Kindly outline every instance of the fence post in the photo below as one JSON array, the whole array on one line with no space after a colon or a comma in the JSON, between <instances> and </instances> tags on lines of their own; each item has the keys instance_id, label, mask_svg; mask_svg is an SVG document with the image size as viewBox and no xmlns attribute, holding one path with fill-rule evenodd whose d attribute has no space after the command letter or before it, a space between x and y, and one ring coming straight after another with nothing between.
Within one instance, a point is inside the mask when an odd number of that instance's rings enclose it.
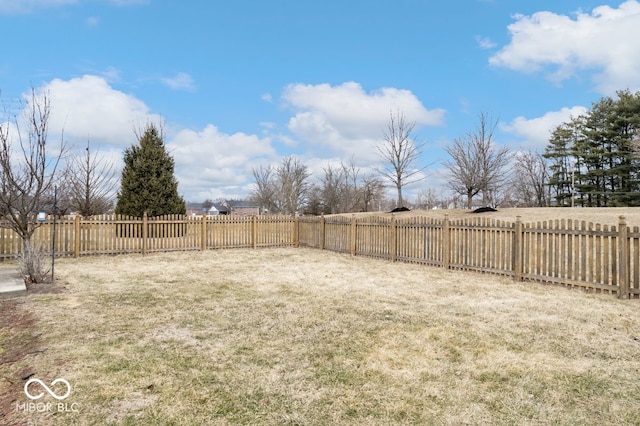
<instances>
[{"instance_id":1,"label":"fence post","mask_svg":"<svg viewBox=\"0 0 640 426\"><path fill-rule=\"evenodd\" d=\"M201 224L201 251L205 251L207 248L207 228L206 226L207 216L208 215L203 213Z\"/></svg>"},{"instance_id":2,"label":"fence post","mask_svg":"<svg viewBox=\"0 0 640 426\"><path fill-rule=\"evenodd\" d=\"M450 226L448 214L445 214L442 224L442 241L443 269L450 269L451 255L450 232Z\"/></svg>"},{"instance_id":3,"label":"fence post","mask_svg":"<svg viewBox=\"0 0 640 426\"><path fill-rule=\"evenodd\" d=\"M78 258L80 254L80 240L81 242L80 236L81 228L80 219L80 215L78 214L77 213L74 219L74 258Z\"/></svg>"},{"instance_id":4,"label":"fence post","mask_svg":"<svg viewBox=\"0 0 640 426\"><path fill-rule=\"evenodd\" d=\"M319 242L320 246L320 250L324 250L325 248L325 231L326 227L325 218L323 214L320 219L320 238L319 236L320 241Z\"/></svg>"},{"instance_id":5,"label":"fence post","mask_svg":"<svg viewBox=\"0 0 640 426\"><path fill-rule=\"evenodd\" d=\"M144 211L142 221L142 253L144 256L147 252L147 246L148 230L147 225L148 227L148 220L147 213L148 212Z\"/></svg>"},{"instance_id":6,"label":"fence post","mask_svg":"<svg viewBox=\"0 0 640 426\"><path fill-rule=\"evenodd\" d=\"M258 218L255 214L254 216L253 214L252 219L251 236L251 240L252 248L256 249L257 248L257 244L258 236L257 238L258 232Z\"/></svg>"},{"instance_id":7,"label":"fence post","mask_svg":"<svg viewBox=\"0 0 640 426\"><path fill-rule=\"evenodd\" d=\"M395 215L392 214L391 218L390 227L390 241L390 258L391 262L395 262L397 258L397 224Z\"/></svg>"},{"instance_id":8,"label":"fence post","mask_svg":"<svg viewBox=\"0 0 640 426\"><path fill-rule=\"evenodd\" d=\"M629 251L628 228L624 216L619 216L619 228L617 242L618 240L618 286L618 299L628 299L630 290L629 275Z\"/></svg>"},{"instance_id":9,"label":"fence post","mask_svg":"<svg viewBox=\"0 0 640 426\"><path fill-rule=\"evenodd\" d=\"M351 219L350 228L350 252L351 256L355 256L356 254L356 243L357 231L356 216L352 215Z\"/></svg>"},{"instance_id":10,"label":"fence post","mask_svg":"<svg viewBox=\"0 0 640 426\"><path fill-rule=\"evenodd\" d=\"M294 216L294 220L293 239L293 243L294 247L298 248L299 246L299 220L298 216Z\"/></svg>"},{"instance_id":11,"label":"fence post","mask_svg":"<svg viewBox=\"0 0 640 426\"><path fill-rule=\"evenodd\" d=\"M513 258L512 260L514 272L514 281L522 281L522 266L523 248L522 227L521 216L516 216L516 221L514 224L513 251Z\"/></svg>"}]
</instances>

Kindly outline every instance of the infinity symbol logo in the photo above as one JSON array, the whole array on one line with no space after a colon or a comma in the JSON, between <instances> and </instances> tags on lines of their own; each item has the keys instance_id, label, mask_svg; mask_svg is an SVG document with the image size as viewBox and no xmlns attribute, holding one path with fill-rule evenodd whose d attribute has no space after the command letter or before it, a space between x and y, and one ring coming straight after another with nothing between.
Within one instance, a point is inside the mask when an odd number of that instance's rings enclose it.
<instances>
[{"instance_id":1,"label":"infinity symbol logo","mask_svg":"<svg viewBox=\"0 0 640 426\"><path fill-rule=\"evenodd\" d=\"M42 398L44 395L44 391L36 395L31 395L28 390L29 385L34 382L39 384L53 397L59 400L65 399L70 395L71 391L71 387L68 381L62 378L58 378L51 383L52 387L59 383L63 383L66 385L67 389L66 393L61 396L58 395L43 382L36 378L32 378L25 383L24 390L26 396L31 399L34 400Z\"/></svg>"}]
</instances>

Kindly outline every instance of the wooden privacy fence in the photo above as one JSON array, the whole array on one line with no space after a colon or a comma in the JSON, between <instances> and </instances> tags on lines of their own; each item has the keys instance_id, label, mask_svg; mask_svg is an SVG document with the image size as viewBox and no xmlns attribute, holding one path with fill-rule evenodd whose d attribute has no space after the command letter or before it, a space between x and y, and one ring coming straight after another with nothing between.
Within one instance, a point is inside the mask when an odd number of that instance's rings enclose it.
<instances>
[{"instance_id":1,"label":"wooden privacy fence","mask_svg":"<svg viewBox=\"0 0 640 426\"><path fill-rule=\"evenodd\" d=\"M171 216L152 218L138 218L111 216L57 218L55 228L55 249L58 256L81 256L103 254L139 253L249 247L301 246L404 262L420 263L449 269L468 270L510 276L515 280L538 281L588 289L593 291L616 294L621 298L640 298L640 229L636 226L630 229L622 216L617 227L570 220L560 220L529 223L500 221L481 217L454 220L419 217L355 216L321 217L261 216ZM21 243L14 232L2 226L0 230L0 258L13 258L20 251ZM49 219L34 233L34 244L41 245L48 251L52 248L53 224Z\"/></svg>"}]
</instances>

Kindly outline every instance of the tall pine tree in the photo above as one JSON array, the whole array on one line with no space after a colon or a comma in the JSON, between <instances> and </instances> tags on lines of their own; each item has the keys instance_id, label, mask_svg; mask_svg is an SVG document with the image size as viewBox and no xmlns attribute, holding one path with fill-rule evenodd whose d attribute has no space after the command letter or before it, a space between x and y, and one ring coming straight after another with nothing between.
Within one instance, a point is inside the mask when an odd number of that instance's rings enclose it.
<instances>
[{"instance_id":1,"label":"tall pine tree","mask_svg":"<svg viewBox=\"0 0 640 426\"><path fill-rule=\"evenodd\" d=\"M117 197L116 214L140 217L146 212L149 217L171 214L186 214L186 206L184 200L178 193L178 183L174 175L174 160L166 151L162 135L158 128L153 124L149 124L142 135L138 137L139 145L133 145L124 151L124 168L122 172L121 187Z\"/></svg>"},{"instance_id":2,"label":"tall pine tree","mask_svg":"<svg viewBox=\"0 0 640 426\"><path fill-rule=\"evenodd\" d=\"M571 123L563 123L556 128L553 132L548 145L545 150L543 157L550 161L549 171L551 175L548 184L555 199L557 206L567 206L571 205L572 191L572 166L571 153L575 138L575 133L574 128Z\"/></svg>"},{"instance_id":3,"label":"tall pine tree","mask_svg":"<svg viewBox=\"0 0 640 426\"><path fill-rule=\"evenodd\" d=\"M554 131L543 156L551 161L550 169L552 174L548 184L556 197L556 204L560 206L567 205L571 198L569 174L575 177L576 203L584 207L631 206L640 206L640 153L639 147L640 121L640 92L634 93L626 90L617 92L617 98L605 97L593 104L591 110L585 114L560 125ZM573 170L569 170L570 164L574 164Z\"/></svg>"}]
</instances>

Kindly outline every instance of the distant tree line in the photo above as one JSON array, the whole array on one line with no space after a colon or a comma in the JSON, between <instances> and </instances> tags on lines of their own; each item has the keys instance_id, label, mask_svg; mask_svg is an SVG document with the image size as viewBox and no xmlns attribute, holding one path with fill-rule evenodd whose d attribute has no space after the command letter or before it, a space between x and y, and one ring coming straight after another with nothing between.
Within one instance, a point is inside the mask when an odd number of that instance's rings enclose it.
<instances>
[{"instance_id":1,"label":"distant tree line","mask_svg":"<svg viewBox=\"0 0 640 426\"><path fill-rule=\"evenodd\" d=\"M288 157L278 166L254 170L256 187L252 199L272 212L325 214L378 210L381 205L390 205L385 196L385 182L392 184L398 191L396 206L412 206L418 208L435 208L487 206L570 206L599 207L640 205L640 92L634 93L626 90L617 92L616 98L605 97L594 103L588 112L559 125L553 131L544 152L525 150L512 151L496 143L493 135L499 121L484 113L480 113L477 127L445 148L449 158L442 162L447 172L444 178L449 192L423 187L414 200L407 200L402 191L405 185L423 180L425 166L417 164L422 146L411 137L415 123L407 122L400 112L391 115L381 144L377 148L384 166L375 170L376 174L363 175L353 159L347 164L342 162L325 166L317 184L309 184L309 171L299 160ZM295 199L286 197L287 188L297 188Z\"/></svg>"},{"instance_id":2,"label":"distant tree line","mask_svg":"<svg viewBox=\"0 0 640 426\"><path fill-rule=\"evenodd\" d=\"M549 160L550 177L548 183L556 206L567 206L573 203L584 207L628 206L640 206L640 92L632 93L626 90L617 92L616 98L604 97L594 104L588 112L563 123L554 129L548 145L543 156Z\"/></svg>"},{"instance_id":3,"label":"distant tree line","mask_svg":"<svg viewBox=\"0 0 640 426\"><path fill-rule=\"evenodd\" d=\"M287 156L274 166L261 167L254 169L253 173L255 184L254 190L250 197L251 201L259 206L263 212L277 214L311 214L316 215L349 212L370 211L375 203L379 202L384 195L384 185L380 180L370 175L363 175L361 171L353 162L346 164L342 162L338 165L329 164L323 167L323 174L318 183L311 183L309 169L296 156Z\"/></svg>"}]
</instances>

